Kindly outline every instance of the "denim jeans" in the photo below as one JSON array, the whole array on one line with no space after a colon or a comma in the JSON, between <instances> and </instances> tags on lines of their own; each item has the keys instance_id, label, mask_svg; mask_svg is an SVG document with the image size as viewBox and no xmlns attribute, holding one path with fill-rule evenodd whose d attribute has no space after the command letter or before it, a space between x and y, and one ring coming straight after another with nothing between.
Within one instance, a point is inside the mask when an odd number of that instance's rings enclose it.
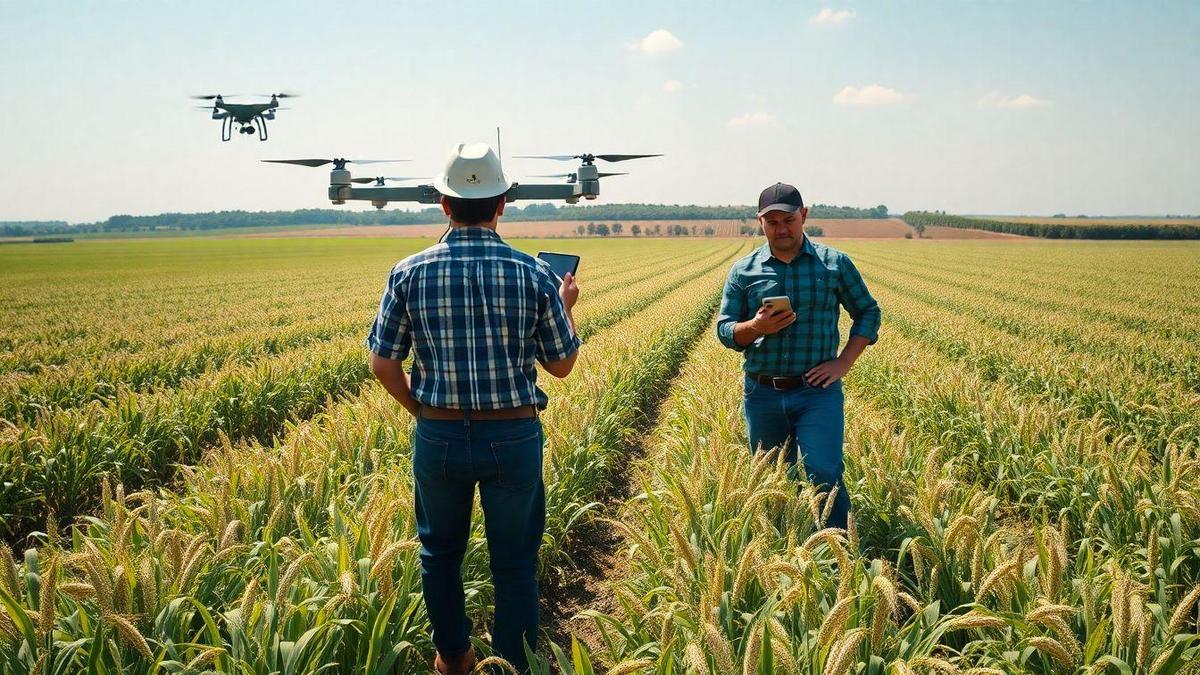
<instances>
[{"instance_id":1,"label":"denim jeans","mask_svg":"<svg viewBox=\"0 0 1200 675\"><path fill-rule=\"evenodd\" d=\"M468 543L475 488L478 484L495 593L492 639L493 650L522 670L527 668L523 640L535 649L539 622L539 592L537 578L537 558L545 524L545 495L542 474L543 431L539 419L468 421L418 419L414 435L415 508L418 535L422 546L421 554L423 595L432 627L432 640L440 653L453 657L468 649L471 625L466 615L461 566Z\"/></svg>"},{"instance_id":2,"label":"denim jeans","mask_svg":"<svg viewBox=\"0 0 1200 675\"><path fill-rule=\"evenodd\" d=\"M788 462L796 464L798 454L802 459L805 472L812 483L825 489L838 488L826 527L846 528L851 503L843 480L844 468L844 396L841 380L837 381L825 388L805 386L781 392L746 375L744 381L745 415L752 452L772 449L786 443L784 451Z\"/></svg>"}]
</instances>

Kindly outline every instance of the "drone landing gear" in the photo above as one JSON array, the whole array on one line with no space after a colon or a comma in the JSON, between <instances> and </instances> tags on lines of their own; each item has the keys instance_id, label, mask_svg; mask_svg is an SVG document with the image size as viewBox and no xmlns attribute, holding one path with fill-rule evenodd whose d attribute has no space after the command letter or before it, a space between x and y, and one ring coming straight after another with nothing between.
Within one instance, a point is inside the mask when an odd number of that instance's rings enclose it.
<instances>
[{"instance_id":1,"label":"drone landing gear","mask_svg":"<svg viewBox=\"0 0 1200 675\"><path fill-rule=\"evenodd\" d=\"M227 141L231 140L233 124L233 121L231 117L224 117L222 120L222 141Z\"/></svg>"},{"instance_id":2,"label":"drone landing gear","mask_svg":"<svg viewBox=\"0 0 1200 675\"><path fill-rule=\"evenodd\" d=\"M266 141L268 137L266 120L260 113L256 118L258 125L258 129L260 141Z\"/></svg>"}]
</instances>

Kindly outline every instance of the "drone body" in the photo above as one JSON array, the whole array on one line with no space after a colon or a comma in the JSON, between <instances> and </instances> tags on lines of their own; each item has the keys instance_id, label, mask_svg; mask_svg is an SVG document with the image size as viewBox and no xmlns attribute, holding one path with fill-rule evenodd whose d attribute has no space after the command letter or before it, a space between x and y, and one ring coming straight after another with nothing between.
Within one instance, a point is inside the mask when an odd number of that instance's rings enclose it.
<instances>
[{"instance_id":1,"label":"drone body","mask_svg":"<svg viewBox=\"0 0 1200 675\"><path fill-rule=\"evenodd\" d=\"M239 133L253 135L257 130L260 142L268 139L267 120L275 120L275 112L280 109L279 99L294 97L294 94L271 94L269 102L261 103L227 103L221 94L214 95L194 96L195 99L214 101L211 107L198 105L198 109L211 110L213 120L222 120L222 141L230 141L235 123L239 126Z\"/></svg>"},{"instance_id":2,"label":"drone body","mask_svg":"<svg viewBox=\"0 0 1200 675\"><path fill-rule=\"evenodd\" d=\"M356 160L338 158L330 159L261 160L265 162L294 164L313 168L333 163L327 197L337 206L350 201L369 201L380 210L390 202L413 202L436 205L442 196L432 184L402 187L388 187L383 184L390 180L418 180L414 177L353 178L346 165L350 163L371 163L409 161L405 160ZM514 156L520 158L568 161L578 159L582 163L571 173L540 176L568 178L565 183L535 184L514 183L506 194L506 201L528 200L549 201L562 200L573 205L581 198L592 200L599 196L600 178L621 174L600 172L594 161L598 159L613 162L662 155L596 155L585 153L578 155ZM374 183L374 187L354 187L353 183Z\"/></svg>"}]
</instances>

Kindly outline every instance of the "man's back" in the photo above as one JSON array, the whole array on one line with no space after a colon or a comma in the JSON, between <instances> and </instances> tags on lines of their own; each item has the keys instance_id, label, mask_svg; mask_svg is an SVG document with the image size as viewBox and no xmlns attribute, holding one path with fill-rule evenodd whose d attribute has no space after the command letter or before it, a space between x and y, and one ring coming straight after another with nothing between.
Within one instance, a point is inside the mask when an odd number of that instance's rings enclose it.
<instances>
[{"instance_id":1,"label":"man's back","mask_svg":"<svg viewBox=\"0 0 1200 675\"><path fill-rule=\"evenodd\" d=\"M534 405L543 408L548 400L536 385L536 361L557 361L574 351L579 344L564 314L556 280L547 264L506 244L493 230L485 227L464 227L453 230L445 241L401 261L393 268L368 345L375 352L389 358L403 358L413 349L412 392L417 401L434 407L485 410Z\"/></svg>"}]
</instances>

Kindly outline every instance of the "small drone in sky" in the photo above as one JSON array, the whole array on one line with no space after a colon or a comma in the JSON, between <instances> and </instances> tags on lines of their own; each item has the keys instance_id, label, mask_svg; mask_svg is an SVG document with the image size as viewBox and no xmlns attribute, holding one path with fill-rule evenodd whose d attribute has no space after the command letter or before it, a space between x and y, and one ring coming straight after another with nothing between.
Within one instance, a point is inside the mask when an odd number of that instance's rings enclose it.
<instances>
[{"instance_id":1,"label":"small drone in sky","mask_svg":"<svg viewBox=\"0 0 1200 675\"><path fill-rule=\"evenodd\" d=\"M279 99L294 98L296 94L278 93L269 95L270 101L263 103L226 103L222 94L193 96L194 99L213 101L212 106L196 106L202 110L211 110L213 120L222 120L222 141L230 141L234 124L240 124L239 133L253 135L257 129L260 141L265 141L268 137L266 121L275 119L275 112L280 109ZM262 94L257 96L267 97L268 95Z\"/></svg>"},{"instance_id":2,"label":"small drone in sky","mask_svg":"<svg viewBox=\"0 0 1200 675\"><path fill-rule=\"evenodd\" d=\"M291 164L316 168L332 163L328 196L333 204L345 204L347 200L368 201L381 210L390 202L411 202L434 204L439 203L440 195L432 184L395 187L385 186L386 181L422 180L416 177L391 177L357 178L352 176L346 165L405 161L409 160L356 160L337 158L333 159L291 159L261 160L265 162ZM537 175L543 178L567 178L563 183L533 184L514 183L506 195L506 201L527 200L561 200L574 204L581 198L593 201L599 194L599 180L604 177L626 174L600 172L594 161L617 162L634 159L663 156L659 154L601 154L583 153L574 155L520 155L513 158L565 161L579 160L580 164L572 173ZM369 187L355 187L353 183L375 183Z\"/></svg>"}]
</instances>

